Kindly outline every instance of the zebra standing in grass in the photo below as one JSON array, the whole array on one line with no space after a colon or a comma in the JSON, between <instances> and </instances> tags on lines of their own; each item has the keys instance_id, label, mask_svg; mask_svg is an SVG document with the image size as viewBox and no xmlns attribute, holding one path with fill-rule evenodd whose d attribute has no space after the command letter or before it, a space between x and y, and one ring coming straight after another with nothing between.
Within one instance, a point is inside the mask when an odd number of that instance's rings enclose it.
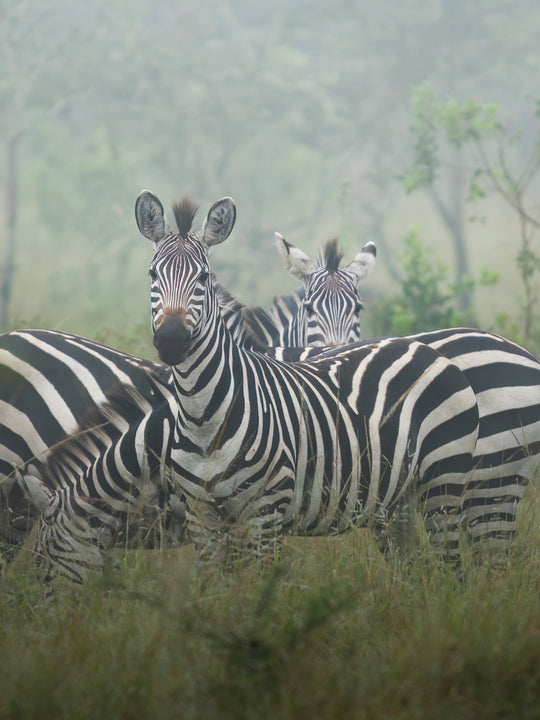
<instances>
[{"instance_id":1,"label":"zebra standing in grass","mask_svg":"<svg viewBox=\"0 0 540 720\"><path fill-rule=\"evenodd\" d=\"M227 239L235 220L235 205L228 197L211 207L200 237L169 233L161 204L151 192L143 191L136 202L136 219L142 235L154 242L154 256L150 265L153 340L162 360L173 367L177 414L171 457L174 482L187 499L189 531L200 551L222 560L241 543L259 555L276 545L283 531L320 535L365 523L391 509L414 483L433 530L433 539L443 541L459 522L460 504L470 476L478 426L476 398L463 374L436 351L414 340L390 339L328 351L308 363L288 363L239 347L223 322L208 262L208 248ZM452 534L450 551L456 551L457 544Z\"/></svg>"},{"instance_id":2,"label":"zebra standing in grass","mask_svg":"<svg viewBox=\"0 0 540 720\"><path fill-rule=\"evenodd\" d=\"M373 242L367 243L348 266L340 269L342 254L337 239L330 240L322 249L316 262L312 261L305 253L288 242L280 234L275 233L278 250L288 271L303 282L303 288L292 294L275 298L272 308L268 311L258 308L244 308L244 321L259 346L310 347L342 345L359 340L361 336L359 314L363 305L358 289L359 282L371 272L376 260L376 248Z\"/></svg>"},{"instance_id":3,"label":"zebra standing in grass","mask_svg":"<svg viewBox=\"0 0 540 720\"><path fill-rule=\"evenodd\" d=\"M530 479L534 474L540 462L540 364L534 356L522 347L496 334L468 328L452 328L407 336L435 349L447 358L463 372L476 395L479 413L479 437L474 458L475 471L463 502L463 517L468 522L470 535L474 539L480 539L490 548L504 547L515 533L517 509ZM327 327L334 321L330 312L332 302L319 304L317 317L320 327ZM285 244L280 250L287 269L298 275L302 268L290 269L299 251L293 250L287 254ZM347 289L343 284L339 300L341 306L350 308L356 299L356 292L350 289L347 302ZM306 350L296 357L307 359L316 355L318 351ZM292 358L292 353L287 351L281 356Z\"/></svg>"},{"instance_id":4,"label":"zebra standing in grass","mask_svg":"<svg viewBox=\"0 0 540 720\"><path fill-rule=\"evenodd\" d=\"M44 466L73 435L80 436L90 431L94 422L102 426L99 437L108 432L109 443L101 441L101 447L88 443L87 455L101 457L102 447L119 439L123 426L131 428L117 455L119 472L139 476L163 477L173 419L171 408L172 391L170 370L159 363L153 363L106 347L98 343L65 333L48 330L25 330L6 333L0 336L0 490L2 516L0 527L2 542L14 546L25 538L37 516L60 485L59 479L53 476L48 487L39 482ZM83 472L89 458L65 452L65 466L74 474ZM122 421L115 428L105 416L97 419L111 402L123 413ZM163 482L161 488L156 483L156 495L165 493ZM99 497L99 491L89 488L86 493Z\"/></svg>"},{"instance_id":5,"label":"zebra standing in grass","mask_svg":"<svg viewBox=\"0 0 540 720\"><path fill-rule=\"evenodd\" d=\"M517 510L528 484L540 466L540 364L534 356L522 347L498 335L468 328L453 328L412 335L408 338L427 345L441 353L463 372L476 396L479 414L479 434L474 456L474 471L462 501L462 515L473 541L481 540L488 549L497 549L506 546L515 533Z\"/></svg>"},{"instance_id":6,"label":"zebra standing in grass","mask_svg":"<svg viewBox=\"0 0 540 720\"><path fill-rule=\"evenodd\" d=\"M498 393L484 392L494 376L490 364L499 368L499 378L508 373L519 379L522 387L527 381L522 371L531 372L527 382L534 391L534 376L538 371L538 363L523 349L499 337L478 331L464 330L449 330L406 339L409 343L419 339L423 342L438 345L446 355L463 368L470 381L474 383L484 415L484 427L480 424L484 451L493 425L492 416L497 412L493 402ZM472 537L488 538L496 543L509 536L513 529L517 501L523 492L524 482L512 484L508 482L504 493L497 492L500 482L491 480L500 476L495 473L474 484L468 483L466 489L462 488L461 502L450 523L447 517L445 524L447 536L457 545L457 527L464 518L469 520L469 529ZM81 492L73 482L65 485L72 488L74 492L62 495L63 508L56 507L46 516L53 519L43 531L43 547L53 546L49 559L51 568L60 565L65 574L79 578L85 577L79 552L80 536L85 517L95 518L96 514L93 508L77 502L77 496ZM444 500L436 497L424 506L427 527L431 529L440 524L439 507ZM315 354L332 356L336 352L318 349L297 351L276 349L266 351L278 357L306 356ZM51 540L56 529L60 536L60 548L63 542L67 550L58 558L58 549ZM226 316L229 326L231 317L228 312L243 314L240 306L228 303ZM530 474L525 465L527 461L521 451L520 467L527 478ZM378 516L384 521L385 505L378 508ZM69 518L73 516L80 521L74 527ZM488 372L477 371L482 364ZM482 386L479 380L482 376L487 377ZM509 438L505 437L505 444L510 447ZM361 517L353 518L360 522L366 519ZM497 459L490 456L489 461L493 463ZM71 571L66 573L66 566L71 566ZM218 303L223 307L221 296ZM59 463L65 465L60 456ZM405 496L403 492L398 502ZM509 497L509 493L514 493L514 497ZM88 436L82 435L85 442Z\"/></svg>"},{"instance_id":7,"label":"zebra standing in grass","mask_svg":"<svg viewBox=\"0 0 540 720\"><path fill-rule=\"evenodd\" d=\"M172 414L172 371L166 366L139 359L74 335L46 330L13 331L0 336L0 404L3 410L0 422L0 536L5 546L15 546L25 538L39 514L43 513L40 536L50 538L45 543L38 541L37 548L46 576L54 563L60 571L76 580L84 577L82 548L87 546L88 565L101 566L102 558L95 546L107 546L114 539L126 542L175 542L181 534L183 506L171 492L164 466L174 418ZM238 343L252 345L261 341L253 333L258 327L256 317L262 317L264 310L242 306L221 285L216 284L219 303L225 322ZM333 307L339 302L338 293L344 294L343 309L350 307L349 294L358 305L356 287L346 279L333 283ZM173 207L179 230L193 219L195 207L185 200ZM336 244L332 242L323 250L327 272L332 276L340 263ZM294 323L294 312L288 319L275 316L273 326L276 336L294 338L294 333L288 331L288 323ZM351 277L360 277L362 263L372 266L375 252L361 252L352 264ZM76 531L62 535L69 516L77 518ZM292 305L298 310L303 292L292 294ZM328 292L317 265L320 292ZM310 293L320 312L321 304L313 288ZM168 519L175 531L162 534ZM246 311L254 311L250 325L246 324ZM321 333L312 321L316 339Z\"/></svg>"}]
</instances>

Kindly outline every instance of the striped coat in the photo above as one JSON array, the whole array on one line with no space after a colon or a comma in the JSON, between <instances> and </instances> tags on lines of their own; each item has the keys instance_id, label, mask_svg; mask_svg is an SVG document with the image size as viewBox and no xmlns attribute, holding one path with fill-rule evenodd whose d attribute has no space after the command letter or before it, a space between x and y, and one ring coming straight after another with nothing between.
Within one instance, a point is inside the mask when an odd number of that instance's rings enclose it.
<instances>
[{"instance_id":1,"label":"striped coat","mask_svg":"<svg viewBox=\"0 0 540 720\"><path fill-rule=\"evenodd\" d=\"M146 190L138 199L136 211L140 232L155 243L155 252L150 266L153 339L162 360L173 366L177 404L177 418L171 458L176 483L187 500L190 531L201 551L222 559L240 536L251 551L262 554L276 543L284 530L319 534L364 523L392 508L414 483L427 512L442 537L456 521L460 502L471 472L478 427L476 398L462 372L436 351L412 340L390 339L371 344L352 345L303 363L286 363L243 349L233 340L221 317L208 262L208 246L224 241L234 223L235 207L229 198L212 206L200 237L170 233L164 222L162 205Z\"/></svg>"}]
</instances>

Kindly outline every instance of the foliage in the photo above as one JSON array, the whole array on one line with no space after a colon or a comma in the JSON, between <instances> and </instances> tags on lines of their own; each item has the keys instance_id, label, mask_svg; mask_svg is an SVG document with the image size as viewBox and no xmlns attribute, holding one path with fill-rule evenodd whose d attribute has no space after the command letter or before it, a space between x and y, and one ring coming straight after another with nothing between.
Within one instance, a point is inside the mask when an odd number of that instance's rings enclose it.
<instances>
[{"instance_id":1,"label":"foliage","mask_svg":"<svg viewBox=\"0 0 540 720\"><path fill-rule=\"evenodd\" d=\"M118 568L80 588L60 587L53 599L44 601L32 570L20 565L4 574L0 595L2 673L0 679L0 718L102 718L254 718L391 718L397 720L417 718L536 719L540 697L540 668L537 661L540 614L539 496L537 486L530 487L520 510L520 533L503 564L473 562L466 552L460 570L450 570L422 546L404 562L383 559L367 529L339 537L290 539L277 566L266 572L256 566L221 575L216 572L196 575L191 547L173 551L117 551L114 560Z\"/></svg>"},{"instance_id":2,"label":"foliage","mask_svg":"<svg viewBox=\"0 0 540 720\"><path fill-rule=\"evenodd\" d=\"M484 271L479 281L463 277L460 284L451 283L448 277L449 267L436 260L433 256L433 248L426 246L417 227L412 225L404 240L404 250L400 257L402 266L401 292L392 298L377 302L370 311L373 315L371 322L372 329L376 335L403 335L415 332L422 332L442 328L474 324L474 311L471 306L464 310L458 309L458 299L464 289L473 289L477 284L488 285L496 283L498 278L496 273Z\"/></svg>"},{"instance_id":3,"label":"foliage","mask_svg":"<svg viewBox=\"0 0 540 720\"><path fill-rule=\"evenodd\" d=\"M454 99L443 100L426 84L414 89L412 97L413 124L411 130L414 140L412 168L402 180L406 193L424 187L429 188L442 215L450 220L451 212L437 189L437 181L456 167L460 168L467 184L466 196L469 203L476 203L492 193L503 200L515 213L519 229L519 241L515 261L521 279L524 298L522 306L522 334L526 341L532 337L539 319L536 307L538 303L537 285L540 272L540 215L536 201L536 180L540 173L540 131L537 127L534 146L525 161L521 161L516 149L516 142L520 134L499 119L500 109L496 103L483 104L470 100L461 103ZM536 101L536 118L540 117L540 101Z\"/></svg>"},{"instance_id":4,"label":"foliage","mask_svg":"<svg viewBox=\"0 0 540 720\"><path fill-rule=\"evenodd\" d=\"M540 19L532 0L511 7L506 0L485 0L457 6L444 0L379 3L336 0L330 12L326 4L278 2L257 5L248 0L189 0L173 5L141 0L98 0L94 2L46 0L37 8L28 0L3 0L0 51L0 98L3 153L10 138L17 137L17 215L10 324L38 315L75 332L86 332L101 320L112 326L144 321L148 305L133 294L144 282L144 249L136 237L132 204L141 187L149 187L168 200L188 191L205 207L226 193L236 198L239 212L233 245L216 251L215 260L224 283L247 302L264 304L291 287L276 258L272 238L277 229L314 256L319 245L338 233L341 179L348 178L350 200L346 254L360 246L367 232L387 258L381 278L393 268L388 225L396 217L399 191L395 173L407 149L407 101L411 85L428 80L449 94L463 87L491 97L505 89L505 104L517 118L523 111L522 93L535 86L539 65L538 38ZM6 204L8 179L4 163L0 167L1 214ZM4 216L0 252L4 258Z\"/></svg>"},{"instance_id":5,"label":"foliage","mask_svg":"<svg viewBox=\"0 0 540 720\"><path fill-rule=\"evenodd\" d=\"M427 84L413 89L411 104L411 110L413 117L411 132L415 139L412 171L403 180L403 187L407 193L433 183L437 178L441 170L441 133L448 144L459 148L471 141L478 142L484 135L502 131L502 127L496 117L498 109L496 103L482 104L475 101L468 101L461 103L454 99L443 102ZM483 197L483 193L476 181L478 173L474 172L469 191L469 198Z\"/></svg>"}]
</instances>

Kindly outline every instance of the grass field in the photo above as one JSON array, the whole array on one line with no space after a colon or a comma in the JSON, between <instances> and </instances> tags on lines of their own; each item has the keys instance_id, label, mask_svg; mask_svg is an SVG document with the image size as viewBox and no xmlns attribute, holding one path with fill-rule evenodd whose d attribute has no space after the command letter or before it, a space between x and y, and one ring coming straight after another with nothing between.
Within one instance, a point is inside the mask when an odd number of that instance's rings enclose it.
<instances>
[{"instance_id":1,"label":"grass field","mask_svg":"<svg viewBox=\"0 0 540 720\"><path fill-rule=\"evenodd\" d=\"M520 512L520 532L503 566L474 563L466 554L461 568L453 571L434 558L428 546L420 547L406 563L381 557L368 531L359 530L338 538L287 540L280 562L271 571L253 567L228 574L197 575L191 546L178 551L114 551L117 568L81 587L60 587L53 598L47 600L23 554L4 575L0 598L1 632L0 717L53 719L194 718L365 718L540 719L540 490L531 486Z\"/></svg>"}]
</instances>

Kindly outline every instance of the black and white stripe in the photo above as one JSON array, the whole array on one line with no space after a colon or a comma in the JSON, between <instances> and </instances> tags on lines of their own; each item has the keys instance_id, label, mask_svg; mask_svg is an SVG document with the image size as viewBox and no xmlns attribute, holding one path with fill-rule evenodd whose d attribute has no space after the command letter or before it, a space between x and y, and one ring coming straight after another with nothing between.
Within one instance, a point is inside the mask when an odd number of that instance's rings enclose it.
<instances>
[{"instance_id":1,"label":"black and white stripe","mask_svg":"<svg viewBox=\"0 0 540 720\"><path fill-rule=\"evenodd\" d=\"M147 190L137 199L136 216L141 233L154 242L155 252L150 267L154 343L163 361L173 366L177 406L176 426L170 461L176 485L187 498L189 529L199 548L221 558L241 535L253 552L262 553L286 531L316 534L340 531L385 514L403 497L410 485L415 485L433 530L440 530L443 537L459 523L459 507L471 472L478 427L476 398L462 372L436 351L414 340L390 339L323 352L317 359L302 363L288 363L242 348L235 342L222 319L208 262L208 248L225 240L234 224L235 208L230 198L217 202L209 212L201 237L170 234L164 221L162 205Z\"/></svg>"},{"instance_id":2,"label":"black and white stripe","mask_svg":"<svg viewBox=\"0 0 540 720\"><path fill-rule=\"evenodd\" d=\"M494 334L466 328L455 328L408 336L413 340L421 342L441 353L463 372L476 396L479 413L479 434L474 456L474 471L462 503L463 516L473 540L481 540L491 548L504 547L516 531L516 513L528 483L540 466L540 363L531 353L513 342Z\"/></svg>"},{"instance_id":3,"label":"black and white stripe","mask_svg":"<svg viewBox=\"0 0 540 720\"><path fill-rule=\"evenodd\" d=\"M59 488L59 482L53 478L50 487L42 487L40 482L45 466L69 439L87 431L115 395L117 388L123 388L121 395L132 393L133 401L123 403L123 423L137 429L137 443L123 445L121 460L137 474L141 469L141 463L147 463L149 474L161 476L170 436L171 423L170 390L171 372L159 363L152 363L71 334L45 330L25 330L6 333L0 336L0 496L2 501L1 536L4 544L16 544L25 538L48 493ZM100 431L118 436L118 432L104 416L99 423L107 426Z\"/></svg>"}]
</instances>

